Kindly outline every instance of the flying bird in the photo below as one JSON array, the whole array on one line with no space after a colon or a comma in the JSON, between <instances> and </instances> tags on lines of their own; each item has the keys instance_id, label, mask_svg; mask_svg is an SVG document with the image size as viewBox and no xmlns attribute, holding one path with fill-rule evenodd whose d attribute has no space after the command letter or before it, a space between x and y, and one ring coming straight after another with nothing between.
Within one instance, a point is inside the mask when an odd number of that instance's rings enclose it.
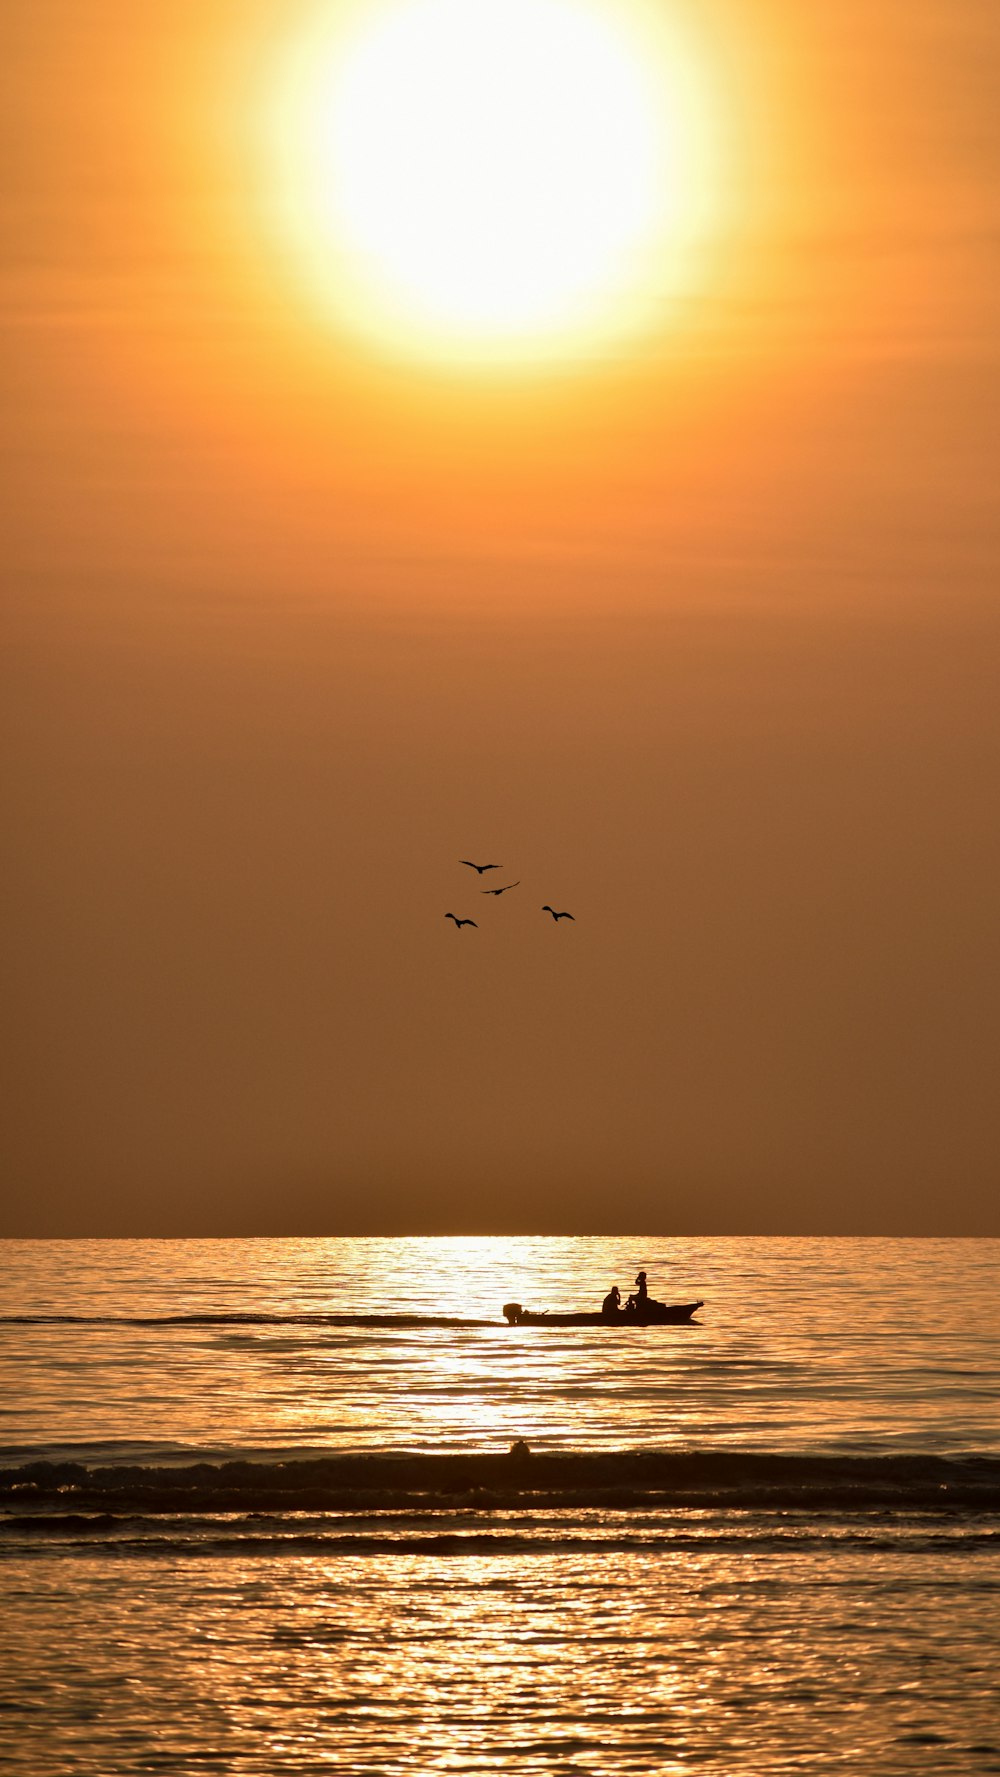
<instances>
[{"instance_id":1,"label":"flying bird","mask_svg":"<svg viewBox=\"0 0 1000 1777\"><path fill-rule=\"evenodd\" d=\"M476 870L480 875L488 870L504 867L502 865L493 863L482 865L477 864L469 860L460 860L461 863Z\"/></svg>"},{"instance_id":2,"label":"flying bird","mask_svg":"<svg viewBox=\"0 0 1000 1777\"><path fill-rule=\"evenodd\" d=\"M575 916L568 912L564 911L557 911L546 904L541 910L548 911L556 922L562 919L567 919L575 921Z\"/></svg>"},{"instance_id":3,"label":"flying bird","mask_svg":"<svg viewBox=\"0 0 1000 1777\"><path fill-rule=\"evenodd\" d=\"M493 888L480 891L481 893L495 896L499 896L520 884L520 878L516 882L497 888Z\"/></svg>"},{"instance_id":4,"label":"flying bird","mask_svg":"<svg viewBox=\"0 0 1000 1777\"><path fill-rule=\"evenodd\" d=\"M477 926L478 923L468 918L464 919L460 918L449 912L443 917L453 920L456 926L456 929L460 929L464 925Z\"/></svg>"}]
</instances>

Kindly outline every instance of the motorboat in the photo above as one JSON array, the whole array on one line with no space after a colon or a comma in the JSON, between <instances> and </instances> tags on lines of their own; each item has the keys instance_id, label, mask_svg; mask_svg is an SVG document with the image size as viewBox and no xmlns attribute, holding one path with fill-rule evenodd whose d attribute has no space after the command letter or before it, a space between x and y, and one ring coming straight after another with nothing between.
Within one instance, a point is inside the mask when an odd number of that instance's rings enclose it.
<instances>
[{"instance_id":1,"label":"motorboat","mask_svg":"<svg viewBox=\"0 0 1000 1777\"><path fill-rule=\"evenodd\" d=\"M703 1300L682 1304L666 1304L647 1299L643 1306L622 1310L612 1316L599 1310L588 1312L562 1312L532 1311L515 1302L505 1304L502 1312L510 1326L582 1327L605 1326L618 1329L660 1325L673 1325L690 1323L699 1308L703 1306Z\"/></svg>"}]
</instances>

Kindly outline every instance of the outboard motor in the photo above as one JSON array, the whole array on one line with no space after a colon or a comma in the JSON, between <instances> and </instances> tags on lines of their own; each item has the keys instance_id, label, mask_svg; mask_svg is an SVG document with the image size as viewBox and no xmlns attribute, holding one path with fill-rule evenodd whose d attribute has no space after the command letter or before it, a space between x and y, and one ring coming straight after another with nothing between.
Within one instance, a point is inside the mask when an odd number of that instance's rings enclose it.
<instances>
[{"instance_id":1,"label":"outboard motor","mask_svg":"<svg viewBox=\"0 0 1000 1777\"><path fill-rule=\"evenodd\" d=\"M519 1324L523 1313L522 1304L512 1302L504 1305L502 1311L509 1325L515 1325Z\"/></svg>"}]
</instances>

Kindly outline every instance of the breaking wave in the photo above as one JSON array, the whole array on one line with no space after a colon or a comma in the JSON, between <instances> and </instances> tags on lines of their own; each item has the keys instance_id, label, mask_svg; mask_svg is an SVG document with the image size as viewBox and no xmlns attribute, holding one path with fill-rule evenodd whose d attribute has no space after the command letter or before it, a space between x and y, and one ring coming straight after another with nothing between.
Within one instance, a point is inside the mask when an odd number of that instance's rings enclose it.
<instances>
[{"instance_id":1,"label":"breaking wave","mask_svg":"<svg viewBox=\"0 0 1000 1777\"><path fill-rule=\"evenodd\" d=\"M516 1445L508 1455L333 1455L283 1462L203 1462L171 1467L34 1462L0 1471L0 1514L11 1517L138 1512L143 1515L352 1511L490 1509L519 1512L577 1507L617 1510L780 1510L840 1513L894 1511L967 1515L1000 1513L1000 1456L973 1454L951 1458L926 1454L841 1456L722 1451L534 1453Z\"/></svg>"}]
</instances>

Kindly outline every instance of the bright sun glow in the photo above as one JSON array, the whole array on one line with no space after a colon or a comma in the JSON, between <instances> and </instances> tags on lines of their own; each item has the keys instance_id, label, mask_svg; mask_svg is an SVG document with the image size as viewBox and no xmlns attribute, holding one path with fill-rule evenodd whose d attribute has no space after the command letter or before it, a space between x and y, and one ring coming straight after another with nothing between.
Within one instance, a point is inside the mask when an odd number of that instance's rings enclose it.
<instances>
[{"instance_id":1,"label":"bright sun glow","mask_svg":"<svg viewBox=\"0 0 1000 1777\"><path fill-rule=\"evenodd\" d=\"M278 216L323 304L395 349L413 355L504 363L577 354L649 321L689 284L697 241L706 227L710 185L704 113L691 58L643 0L355 0L314 18L295 43L278 90Z\"/></svg>"}]
</instances>

